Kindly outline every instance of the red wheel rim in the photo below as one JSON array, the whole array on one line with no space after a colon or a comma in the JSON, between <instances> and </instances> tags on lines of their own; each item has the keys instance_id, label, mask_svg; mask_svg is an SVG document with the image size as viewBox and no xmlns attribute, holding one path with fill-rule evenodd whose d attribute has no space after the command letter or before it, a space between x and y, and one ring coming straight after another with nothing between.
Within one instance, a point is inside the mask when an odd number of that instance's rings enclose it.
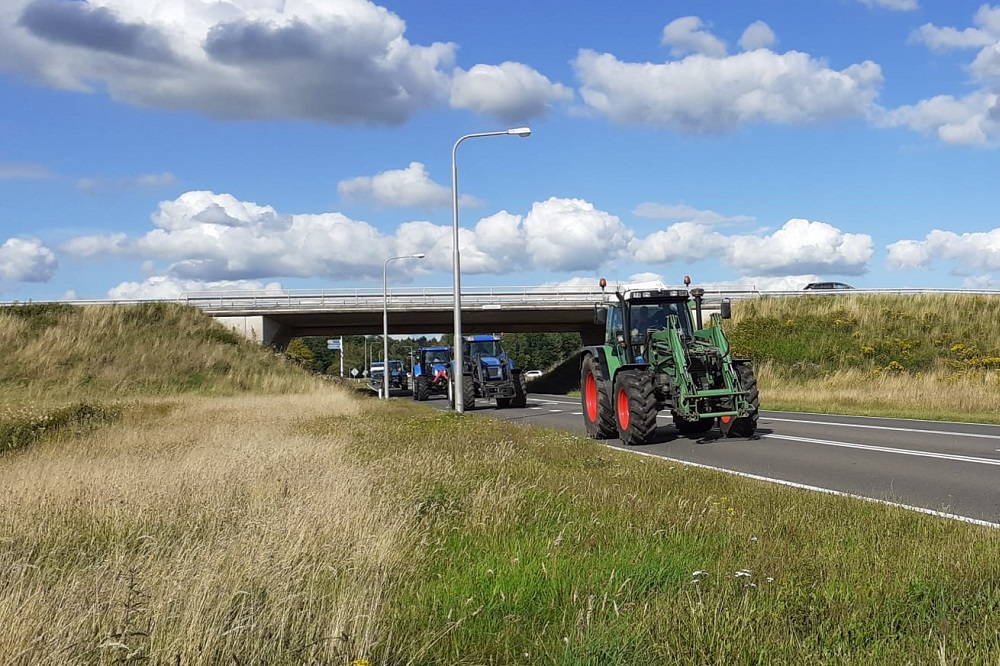
<instances>
[{"instance_id":1,"label":"red wheel rim","mask_svg":"<svg viewBox=\"0 0 1000 666\"><path fill-rule=\"evenodd\" d=\"M597 402L597 384L592 372L589 372L586 377L584 394L585 398L585 406L587 418L591 423L596 422L598 409Z\"/></svg>"},{"instance_id":2,"label":"red wheel rim","mask_svg":"<svg viewBox=\"0 0 1000 666\"><path fill-rule=\"evenodd\" d=\"M619 426L623 430L627 430L629 426L630 415L629 410L629 401L627 393L624 388L618 390L616 402Z\"/></svg>"}]
</instances>

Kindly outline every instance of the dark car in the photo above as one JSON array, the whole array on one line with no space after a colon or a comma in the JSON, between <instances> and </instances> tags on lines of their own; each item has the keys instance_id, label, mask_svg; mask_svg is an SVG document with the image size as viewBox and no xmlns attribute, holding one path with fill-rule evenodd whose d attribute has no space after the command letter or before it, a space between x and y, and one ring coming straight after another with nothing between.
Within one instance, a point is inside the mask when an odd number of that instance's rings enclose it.
<instances>
[{"instance_id":1,"label":"dark car","mask_svg":"<svg viewBox=\"0 0 1000 666\"><path fill-rule=\"evenodd\" d=\"M838 290L853 289L853 287L847 284L839 282L816 282L807 284L803 289L810 290Z\"/></svg>"}]
</instances>

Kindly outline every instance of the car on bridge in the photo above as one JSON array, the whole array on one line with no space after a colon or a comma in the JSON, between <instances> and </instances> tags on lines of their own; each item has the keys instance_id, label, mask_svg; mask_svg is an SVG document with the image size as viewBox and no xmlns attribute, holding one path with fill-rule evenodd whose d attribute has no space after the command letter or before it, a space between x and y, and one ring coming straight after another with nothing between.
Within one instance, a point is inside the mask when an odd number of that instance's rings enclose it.
<instances>
[{"instance_id":1,"label":"car on bridge","mask_svg":"<svg viewBox=\"0 0 1000 666\"><path fill-rule=\"evenodd\" d=\"M841 282L815 282L807 284L804 288L806 290L844 290L855 289L851 286Z\"/></svg>"}]
</instances>

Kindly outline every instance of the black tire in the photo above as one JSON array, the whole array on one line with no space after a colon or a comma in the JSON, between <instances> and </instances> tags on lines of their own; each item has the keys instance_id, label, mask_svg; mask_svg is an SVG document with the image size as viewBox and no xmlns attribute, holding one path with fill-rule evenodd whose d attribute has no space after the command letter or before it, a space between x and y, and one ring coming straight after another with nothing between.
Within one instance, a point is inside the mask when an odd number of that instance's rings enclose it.
<instances>
[{"instance_id":1,"label":"black tire","mask_svg":"<svg viewBox=\"0 0 1000 666\"><path fill-rule=\"evenodd\" d=\"M681 435L693 435L702 434L710 430L715 423L715 418L707 418L692 422L679 417L675 415L673 421Z\"/></svg>"},{"instance_id":2,"label":"black tire","mask_svg":"<svg viewBox=\"0 0 1000 666\"><path fill-rule=\"evenodd\" d=\"M614 438L618 433L612 408L610 393L607 386L598 360L592 355L588 354L584 358L581 364L581 407L584 418L587 436L591 438L600 440Z\"/></svg>"},{"instance_id":3,"label":"black tire","mask_svg":"<svg viewBox=\"0 0 1000 666\"><path fill-rule=\"evenodd\" d=\"M649 443L655 434L657 409L651 374L642 370L622 370L615 379L613 400L615 416L619 437L625 446L635 446Z\"/></svg>"},{"instance_id":4,"label":"black tire","mask_svg":"<svg viewBox=\"0 0 1000 666\"><path fill-rule=\"evenodd\" d=\"M424 375L419 375L414 380L413 394L414 400L421 401L425 401L428 399L430 391L430 381L428 377Z\"/></svg>"},{"instance_id":5,"label":"black tire","mask_svg":"<svg viewBox=\"0 0 1000 666\"><path fill-rule=\"evenodd\" d=\"M726 433L727 437L735 438L740 437L748 438L754 435L757 427L759 407L759 393L755 376L752 366L748 362L735 366L743 389L748 392L747 399L751 408L750 416L735 419Z\"/></svg>"},{"instance_id":6,"label":"black tire","mask_svg":"<svg viewBox=\"0 0 1000 666\"><path fill-rule=\"evenodd\" d=\"M515 408L522 408L526 407L527 401L527 381L521 372L515 372L513 381L515 391L515 395L510 401L510 405Z\"/></svg>"},{"instance_id":7,"label":"black tire","mask_svg":"<svg viewBox=\"0 0 1000 666\"><path fill-rule=\"evenodd\" d=\"M474 409L476 396L475 391L475 386L474 381L471 375L463 375L463 406L466 411Z\"/></svg>"}]
</instances>

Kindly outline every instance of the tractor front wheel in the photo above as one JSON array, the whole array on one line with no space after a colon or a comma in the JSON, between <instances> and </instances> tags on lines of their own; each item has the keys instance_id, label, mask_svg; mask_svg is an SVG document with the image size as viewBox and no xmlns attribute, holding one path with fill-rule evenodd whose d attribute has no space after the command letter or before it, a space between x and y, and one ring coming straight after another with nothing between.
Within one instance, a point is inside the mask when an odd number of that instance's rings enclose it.
<instances>
[{"instance_id":1,"label":"tractor front wheel","mask_svg":"<svg viewBox=\"0 0 1000 666\"><path fill-rule=\"evenodd\" d=\"M635 446L649 443L655 434L657 407L651 375L647 372L640 370L623 370L616 376L614 388L614 408L619 437L625 446Z\"/></svg>"},{"instance_id":2,"label":"tractor front wheel","mask_svg":"<svg viewBox=\"0 0 1000 666\"><path fill-rule=\"evenodd\" d=\"M425 401L428 399L430 391L430 381L428 377L424 375L420 375L414 379L413 392L413 399L419 401Z\"/></svg>"},{"instance_id":3,"label":"tractor front wheel","mask_svg":"<svg viewBox=\"0 0 1000 666\"><path fill-rule=\"evenodd\" d=\"M526 407L527 401L527 383L526 379L522 373L518 372L514 374L513 382L514 384L515 396L510 400L510 405L516 408L522 408Z\"/></svg>"},{"instance_id":4,"label":"tractor front wheel","mask_svg":"<svg viewBox=\"0 0 1000 666\"><path fill-rule=\"evenodd\" d=\"M584 357L581 367L581 400L587 436L593 439L607 439L615 437L617 433L614 414L611 403L611 397L605 384L600 364L594 356L589 354Z\"/></svg>"},{"instance_id":5,"label":"tractor front wheel","mask_svg":"<svg viewBox=\"0 0 1000 666\"><path fill-rule=\"evenodd\" d=\"M735 419L727 430L723 427L726 436L731 438L742 437L748 438L753 436L757 427L759 407L759 392L754 372L749 362L736 366L742 389L748 392L746 398L750 406L750 412L748 416Z\"/></svg>"},{"instance_id":6,"label":"tractor front wheel","mask_svg":"<svg viewBox=\"0 0 1000 666\"><path fill-rule=\"evenodd\" d=\"M476 397L475 384L471 375L463 375L462 379L463 383L463 405L465 412L474 409Z\"/></svg>"}]
</instances>

